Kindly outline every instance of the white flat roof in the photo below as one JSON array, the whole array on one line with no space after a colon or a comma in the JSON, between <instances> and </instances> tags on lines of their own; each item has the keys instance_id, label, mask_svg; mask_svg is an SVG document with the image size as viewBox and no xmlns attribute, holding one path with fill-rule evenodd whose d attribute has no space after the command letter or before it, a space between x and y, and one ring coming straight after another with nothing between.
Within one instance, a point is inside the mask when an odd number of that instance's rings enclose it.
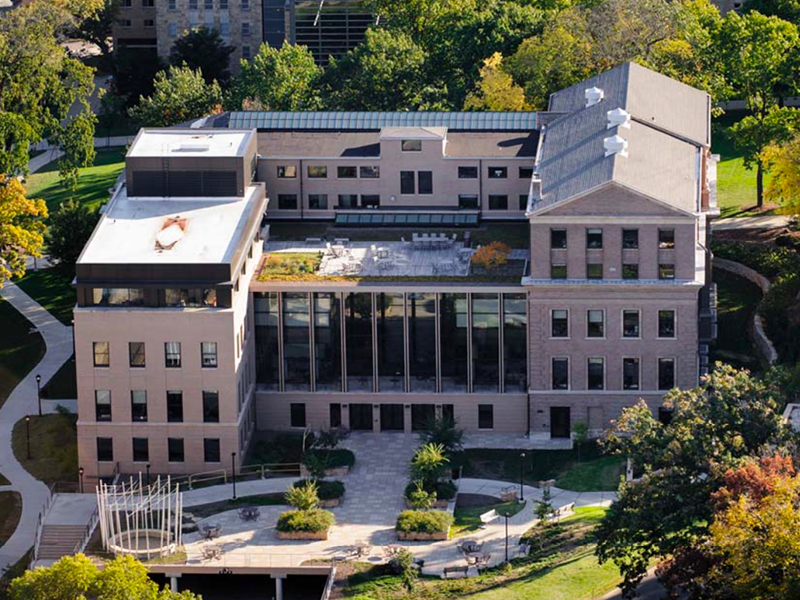
<instances>
[{"instance_id":1,"label":"white flat roof","mask_svg":"<svg viewBox=\"0 0 800 600\"><path fill-rule=\"evenodd\" d=\"M448 130L447 127L429 126L424 127L410 126L391 126L387 127L383 127L380 132L380 140L441 140L445 138Z\"/></svg>"},{"instance_id":2,"label":"white flat roof","mask_svg":"<svg viewBox=\"0 0 800 600\"><path fill-rule=\"evenodd\" d=\"M254 134L254 130L214 130L210 132L202 130L142 129L133 142L127 154L128 157L236 157L243 156L248 142Z\"/></svg>"},{"instance_id":3,"label":"white flat roof","mask_svg":"<svg viewBox=\"0 0 800 600\"><path fill-rule=\"evenodd\" d=\"M249 218L264 195L263 186L249 186L243 198L169 199L155 198L129 198L124 185L107 206L105 212L78 262L82 264L224 264L231 260Z\"/></svg>"}]
</instances>

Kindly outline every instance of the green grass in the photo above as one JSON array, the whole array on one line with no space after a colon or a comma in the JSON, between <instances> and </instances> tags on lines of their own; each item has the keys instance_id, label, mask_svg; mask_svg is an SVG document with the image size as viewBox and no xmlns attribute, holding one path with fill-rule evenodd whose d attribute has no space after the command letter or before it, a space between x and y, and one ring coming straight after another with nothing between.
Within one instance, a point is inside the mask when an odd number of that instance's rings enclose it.
<instances>
[{"instance_id":1,"label":"green grass","mask_svg":"<svg viewBox=\"0 0 800 600\"><path fill-rule=\"evenodd\" d=\"M745 279L716 268L713 273L713 280L717 284L718 296L718 337L712 349L711 361L721 361L753 370L760 370L759 355L750 337L749 328L762 295L758 287Z\"/></svg>"},{"instance_id":2,"label":"green grass","mask_svg":"<svg viewBox=\"0 0 800 600\"><path fill-rule=\"evenodd\" d=\"M271 493L253 496L240 497L235 500L230 499L228 500L190 507L185 510L198 518L206 518L210 516L242 507L255 506L273 506L286 505L284 493Z\"/></svg>"},{"instance_id":3,"label":"green grass","mask_svg":"<svg viewBox=\"0 0 800 600\"><path fill-rule=\"evenodd\" d=\"M22 499L19 493L10 491L4 491L0 493L0 547L2 547L15 531L20 520L22 508Z\"/></svg>"},{"instance_id":4,"label":"green grass","mask_svg":"<svg viewBox=\"0 0 800 600\"><path fill-rule=\"evenodd\" d=\"M59 482L76 482L78 477L76 422L78 417L74 415L49 414L41 417L34 415L30 419L31 459L26 458L27 440L25 419L19 420L14 426L12 436L12 446L16 458L31 475L48 485Z\"/></svg>"},{"instance_id":5,"label":"green grass","mask_svg":"<svg viewBox=\"0 0 800 600\"><path fill-rule=\"evenodd\" d=\"M46 384L42 387L42 397L55 400L60 400L77 399L76 369L74 355L68 360L62 366Z\"/></svg>"},{"instance_id":6,"label":"green grass","mask_svg":"<svg viewBox=\"0 0 800 600\"><path fill-rule=\"evenodd\" d=\"M459 507L457 503L454 513L455 520L450 532L451 538L467 534L479 530L483 524L480 519L481 515L490 510L496 510L499 514L511 517L520 512L525 506L527 501L521 503L516 501L509 502L499 502L491 503L480 506Z\"/></svg>"},{"instance_id":7,"label":"green grass","mask_svg":"<svg viewBox=\"0 0 800 600\"><path fill-rule=\"evenodd\" d=\"M0 298L0 346L0 407L4 403L14 388L43 357L46 349L43 339L38 332L32 332L33 325L6 301Z\"/></svg>"},{"instance_id":8,"label":"green grass","mask_svg":"<svg viewBox=\"0 0 800 600\"><path fill-rule=\"evenodd\" d=\"M115 183L124 166L125 148L120 148L103 149L98 151L93 166L80 170L77 190L73 192L63 187L60 182L57 161L51 162L37 172L28 176L25 185L29 198L44 198L51 213L57 209L60 203L72 197L76 198L91 209L97 209L109 199L109 190Z\"/></svg>"},{"instance_id":9,"label":"green grass","mask_svg":"<svg viewBox=\"0 0 800 600\"><path fill-rule=\"evenodd\" d=\"M22 278L16 281L17 285L65 325L71 325L73 317L73 311L76 301L76 294L71 285L74 275L74 269L58 266L36 271L30 271Z\"/></svg>"}]
</instances>

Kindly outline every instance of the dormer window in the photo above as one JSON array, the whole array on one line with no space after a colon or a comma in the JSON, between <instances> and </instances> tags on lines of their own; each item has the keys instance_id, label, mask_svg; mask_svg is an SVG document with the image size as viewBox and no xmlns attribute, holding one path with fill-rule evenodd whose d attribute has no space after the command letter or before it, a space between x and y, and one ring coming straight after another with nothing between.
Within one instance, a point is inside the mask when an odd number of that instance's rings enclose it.
<instances>
[{"instance_id":1,"label":"dormer window","mask_svg":"<svg viewBox=\"0 0 800 600\"><path fill-rule=\"evenodd\" d=\"M402 151L407 152L420 152L422 149L422 140L401 140L401 147Z\"/></svg>"}]
</instances>

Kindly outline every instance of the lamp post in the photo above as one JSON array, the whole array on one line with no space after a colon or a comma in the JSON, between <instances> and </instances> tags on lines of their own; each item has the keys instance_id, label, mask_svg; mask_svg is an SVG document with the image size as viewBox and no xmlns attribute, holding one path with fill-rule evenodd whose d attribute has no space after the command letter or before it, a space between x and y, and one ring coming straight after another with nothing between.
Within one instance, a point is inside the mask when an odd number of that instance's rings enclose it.
<instances>
[{"instance_id":1,"label":"lamp post","mask_svg":"<svg viewBox=\"0 0 800 600\"><path fill-rule=\"evenodd\" d=\"M150 470L151 466L148 462L148 464L146 464L146 477L147 485L149 488L150 484Z\"/></svg>"},{"instance_id":2,"label":"lamp post","mask_svg":"<svg viewBox=\"0 0 800 600\"><path fill-rule=\"evenodd\" d=\"M503 515L505 519L505 562L507 563L509 562L508 551L508 513L505 511Z\"/></svg>"},{"instance_id":3,"label":"lamp post","mask_svg":"<svg viewBox=\"0 0 800 600\"><path fill-rule=\"evenodd\" d=\"M236 452L232 452L231 455L232 474L233 496L232 500L236 500L236 481L235 462Z\"/></svg>"},{"instance_id":4,"label":"lamp post","mask_svg":"<svg viewBox=\"0 0 800 600\"><path fill-rule=\"evenodd\" d=\"M82 495L84 492L84 487L83 480L84 472L84 468L81 466L78 471L79 471L80 492Z\"/></svg>"},{"instance_id":5,"label":"lamp post","mask_svg":"<svg viewBox=\"0 0 800 600\"><path fill-rule=\"evenodd\" d=\"M30 416L26 415L25 419L26 425L26 441L27 451L26 456L27 460L31 460L30 437Z\"/></svg>"},{"instance_id":6,"label":"lamp post","mask_svg":"<svg viewBox=\"0 0 800 600\"><path fill-rule=\"evenodd\" d=\"M523 451L520 455L520 502L524 502L524 462L526 455Z\"/></svg>"},{"instance_id":7,"label":"lamp post","mask_svg":"<svg viewBox=\"0 0 800 600\"><path fill-rule=\"evenodd\" d=\"M41 374L36 374L35 378L37 385L37 393L38 409L38 413L40 417L42 416L41 393L40 385L41 379Z\"/></svg>"}]
</instances>

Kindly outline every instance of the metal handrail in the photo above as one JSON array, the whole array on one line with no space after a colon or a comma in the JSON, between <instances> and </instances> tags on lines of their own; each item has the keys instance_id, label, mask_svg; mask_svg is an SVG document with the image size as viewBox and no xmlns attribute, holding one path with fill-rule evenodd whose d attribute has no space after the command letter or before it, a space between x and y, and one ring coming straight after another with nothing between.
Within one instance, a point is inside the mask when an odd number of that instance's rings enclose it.
<instances>
[{"instance_id":1,"label":"metal handrail","mask_svg":"<svg viewBox=\"0 0 800 600\"><path fill-rule=\"evenodd\" d=\"M261 479L266 479L270 476L301 474L301 463L264 463L262 464L244 466L236 470L235 474L237 478L242 476L246 477L256 475ZM208 471L179 476L171 476L172 482L178 485L186 485L190 491L197 486L217 480L221 480L216 484L228 484L232 472L227 468Z\"/></svg>"},{"instance_id":2,"label":"metal handrail","mask_svg":"<svg viewBox=\"0 0 800 600\"><path fill-rule=\"evenodd\" d=\"M96 506L92 514L80 540L73 550L73 555L81 553L84 551L99 521L99 511Z\"/></svg>"},{"instance_id":3,"label":"metal handrail","mask_svg":"<svg viewBox=\"0 0 800 600\"><path fill-rule=\"evenodd\" d=\"M39 513L37 519L36 531L34 538L34 545L31 562L31 566L38 558L38 555L44 521L53 499L56 485L55 482L48 487L48 496Z\"/></svg>"},{"instance_id":4,"label":"metal handrail","mask_svg":"<svg viewBox=\"0 0 800 600\"><path fill-rule=\"evenodd\" d=\"M320 600L329 600L333 587L335 581L336 569L335 561L331 566L327 581Z\"/></svg>"}]
</instances>

